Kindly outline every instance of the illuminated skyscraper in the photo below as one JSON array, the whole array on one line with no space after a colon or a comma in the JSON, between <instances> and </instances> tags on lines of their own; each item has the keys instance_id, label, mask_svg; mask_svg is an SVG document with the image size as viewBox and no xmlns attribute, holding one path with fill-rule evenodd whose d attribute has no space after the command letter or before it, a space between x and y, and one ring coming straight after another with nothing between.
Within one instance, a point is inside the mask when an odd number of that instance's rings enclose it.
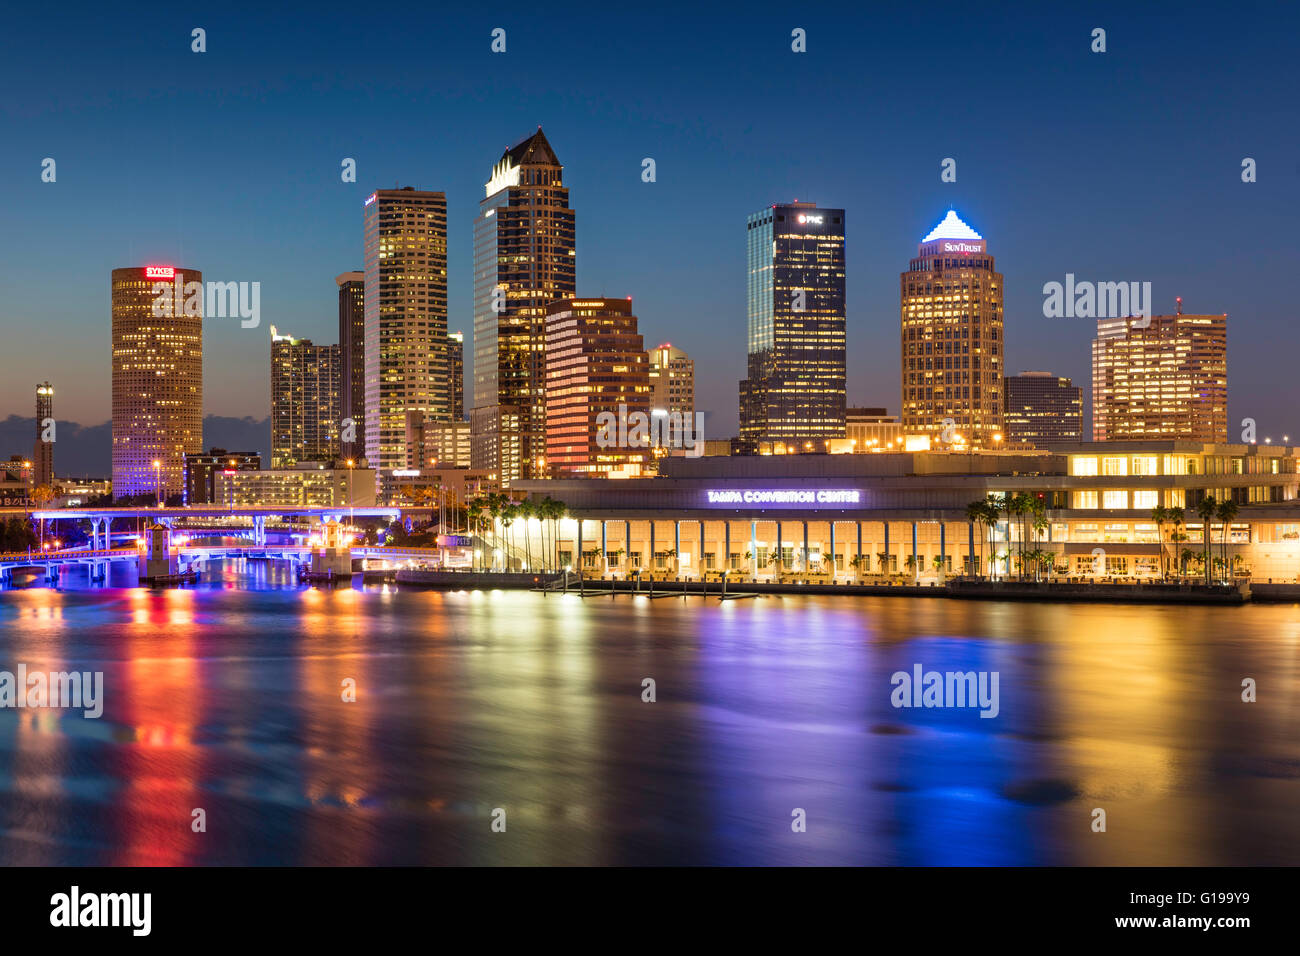
<instances>
[{"instance_id":1,"label":"illuminated skyscraper","mask_svg":"<svg viewBox=\"0 0 1300 956\"><path fill-rule=\"evenodd\" d=\"M546 416L544 346L547 307L554 301L575 295L575 219L562 178L562 167L540 127L536 133L506 151L493 168L474 228L474 390L471 423L473 467L489 470L504 486L517 478L546 475Z\"/></svg>"},{"instance_id":2,"label":"illuminated skyscraper","mask_svg":"<svg viewBox=\"0 0 1300 956\"><path fill-rule=\"evenodd\" d=\"M47 380L36 388L36 434L32 460L33 464L32 486L52 485L54 475L53 466L53 455L54 441L46 440L47 430L53 423L53 402L54 390Z\"/></svg>"},{"instance_id":3,"label":"illuminated skyscraper","mask_svg":"<svg viewBox=\"0 0 1300 956\"><path fill-rule=\"evenodd\" d=\"M650 352L650 366L649 373L652 390L651 407L653 411L692 417L695 410L695 382L694 361L681 349L673 347L669 342L657 347Z\"/></svg>"},{"instance_id":4,"label":"illuminated skyscraper","mask_svg":"<svg viewBox=\"0 0 1300 956\"><path fill-rule=\"evenodd\" d=\"M364 355L365 455L372 470L406 467L406 427L409 412L417 411L434 420L450 419L450 386L447 357L447 238L445 194L405 188L377 191L365 200L364 223L365 267L365 318Z\"/></svg>"},{"instance_id":5,"label":"illuminated skyscraper","mask_svg":"<svg viewBox=\"0 0 1300 956\"><path fill-rule=\"evenodd\" d=\"M290 468L302 461L332 460L340 455L340 349L338 345L316 346L311 341L278 334L275 326L271 326L271 450L272 468Z\"/></svg>"},{"instance_id":6,"label":"illuminated skyscraper","mask_svg":"<svg viewBox=\"0 0 1300 956\"><path fill-rule=\"evenodd\" d=\"M456 331L448 333L448 361L450 381L451 407L450 420L456 422L464 420L464 349L463 332Z\"/></svg>"},{"instance_id":7,"label":"illuminated skyscraper","mask_svg":"<svg viewBox=\"0 0 1300 956\"><path fill-rule=\"evenodd\" d=\"M341 453L344 458L359 459L365 455L365 381L364 346L365 336L364 313L364 272L354 271L340 274L336 279L339 290L340 409L341 421L351 421L355 442L342 441Z\"/></svg>"},{"instance_id":8,"label":"illuminated skyscraper","mask_svg":"<svg viewBox=\"0 0 1300 956\"><path fill-rule=\"evenodd\" d=\"M1175 439L1208 442L1227 442L1226 315L1183 315L1180 301L1175 315L1154 315L1147 320L1137 317L1098 319L1098 334L1092 345L1093 440Z\"/></svg>"},{"instance_id":9,"label":"illuminated skyscraper","mask_svg":"<svg viewBox=\"0 0 1300 956\"><path fill-rule=\"evenodd\" d=\"M650 454L648 429L650 402L649 364L630 299L566 299L550 305L546 322L547 464L552 477L634 476L640 474ZM645 419L644 443L638 445L630 416L639 412ZM601 431L601 415L606 415L605 439ZM610 421L624 425L608 427Z\"/></svg>"},{"instance_id":10,"label":"illuminated skyscraper","mask_svg":"<svg viewBox=\"0 0 1300 956\"><path fill-rule=\"evenodd\" d=\"M1082 389L1073 385L1071 379L1040 371L1025 371L1016 376L1007 376L1004 381L1004 445L1031 445L1041 448L1050 448L1055 445L1083 442L1083 414Z\"/></svg>"},{"instance_id":11,"label":"illuminated skyscraper","mask_svg":"<svg viewBox=\"0 0 1300 956\"><path fill-rule=\"evenodd\" d=\"M963 443L976 447L993 447L995 435L1003 434L1003 325L1003 276L995 271L995 260L987 251L986 241L951 211L920 243L917 256L900 276L901 324L902 422L905 432L927 434L947 444Z\"/></svg>"},{"instance_id":12,"label":"illuminated skyscraper","mask_svg":"<svg viewBox=\"0 0 1300 956\"><path fill-rule=\"evenodd\" d=\"M204 300L202 273L168 265L115 269L112 273L112 470L114 496L161 493L163 497L182 494L184 484L184 454L202 451L202 327Z\"/></svg>"},{"instance_id":13,"label":"illuminated skyscraper","mask_svg":"<svg viewBox=\"0 0 1300 956\"><path fill-rule=\"evenodd\" d=\"M776 440L804 444L845 437L846 377L845 218L843 209L819 209L814 202L779 203L749 216L747 249L748 377L740 383L740 436L743 445L752 449L755 442Z\"/></svg>"}]
</instances>

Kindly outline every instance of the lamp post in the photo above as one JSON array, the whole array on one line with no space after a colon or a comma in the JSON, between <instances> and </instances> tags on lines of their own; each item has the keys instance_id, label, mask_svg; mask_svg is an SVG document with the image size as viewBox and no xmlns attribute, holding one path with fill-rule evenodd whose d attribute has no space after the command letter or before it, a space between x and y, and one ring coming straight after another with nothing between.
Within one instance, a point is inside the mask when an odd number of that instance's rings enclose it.
<instances>
[{"instance_id":1,"label":"lamp post","mask_svg":"<svg viewBox=\"0 0 1300 956\"><path fill-rule=\"evenodd\" d=\"M155 472L157 507L162 508L161 486L161 461L156 459L152 463Z\"/></svg>"},{"instance_id":2,"label":"lamp post","mask_svg":"<svg viewBox=\"0 0 1300 956\"><path fill-rule=\"evenodd\" d=\"M354 459L348 459L346 463L348 468L348 477L349 516L350 529L355 529L354 516L354 502L352 482L354 463Z\"/></svg>"}]
</instances>

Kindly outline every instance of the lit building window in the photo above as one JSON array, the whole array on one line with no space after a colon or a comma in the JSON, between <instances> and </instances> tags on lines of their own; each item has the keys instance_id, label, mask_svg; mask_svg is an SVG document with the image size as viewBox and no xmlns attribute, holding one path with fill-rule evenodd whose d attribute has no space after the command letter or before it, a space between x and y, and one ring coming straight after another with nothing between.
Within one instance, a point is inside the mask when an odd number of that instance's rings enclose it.
<instances>
[{"instance_id":1,"label":"lit building window","mask_svg":"<svg viewBox=\"0 0 1300 956\"><path fill-rule=\"evenodd\" d=\"M1095 457L1076 456L1071 458L1071 474L1075 476L1094 476L1098 475L1098 459Z\"/></svg>"}]
</instances>

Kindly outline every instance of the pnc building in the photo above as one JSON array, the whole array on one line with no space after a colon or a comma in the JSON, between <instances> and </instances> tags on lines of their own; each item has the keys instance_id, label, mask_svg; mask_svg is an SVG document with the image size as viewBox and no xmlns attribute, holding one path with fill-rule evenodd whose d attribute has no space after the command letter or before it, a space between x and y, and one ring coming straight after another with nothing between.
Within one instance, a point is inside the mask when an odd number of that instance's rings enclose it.
<instances>
[{"instance_id":1,"label":"pnc building","mask_svg":"<svg viewBox=\"0 0 1300 956\"><path fill-rule=\"evenodd\" d=\"M845 437L846 395L845 210L819 208L815 203L795 201L789 204L775 204L748 217L747 254L748 375L739 385L739 432L742 446L751 450L761 441L783 441L801 444Z\"/></svg>"},{"instance_id":2,"label":"pnc building","mask_svg":"<svg viewBox=\"0 0 1300 956\"><path fill-rule=\"evenodd\" d=\"M919 243L918 254L900 276L902 423L906 433L928 434L945 444L992 448L1003 431L1004 324L1003 307L1003 280L983 238L952 211Z\"/></svg>"},{"instance_id":3,"label":"pnc building","mask_svg":"<svg viewBox=\"0 0 1300 956\"><path fill-rule=\"evenodd\" d=\"M203 407L202 352L203 289L201 272L170 266L145 266L112 270L111 284L112 366L112 486L114 496L160 493L162 497L183 494L186 454L202 451L202 413Z\"/></svg>"}]
</instances>

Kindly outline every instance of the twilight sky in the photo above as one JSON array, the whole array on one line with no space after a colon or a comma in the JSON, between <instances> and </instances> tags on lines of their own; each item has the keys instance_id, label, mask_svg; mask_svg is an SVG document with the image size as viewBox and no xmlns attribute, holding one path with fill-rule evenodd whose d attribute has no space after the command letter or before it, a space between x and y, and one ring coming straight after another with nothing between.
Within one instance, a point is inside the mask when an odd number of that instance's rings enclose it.
<instances>
[{"instance_id":1,"label":"twilight sky","mask_svg":"<svg viewBox=\"0 0 1300 956\"><path fill-rule=\"evenodd\" d=\"M1295 344L1300 194L1299 68L1293 45L1300 19L1295 3L1209 5L1045 4L818 5L754 2L724 13L698 5L559 3L389 7L154 4L121 11L99 4L30 5L5 15L0 68L0 187L6 227L0 235L0 415L31 415L34 384L47 378L57 387L57 418L96 425L109 418L110 269L159 262L202 269L207 280L262 282L262 327L243 330L236 319L205 319L205 412L262 419L269 413L269 325L318 342L337 341L336 273L362 267L362 200L375 188L402 184L448 193L450 328L471 332L472 221L491 167L503 149L542 125L561 160L577 217L579 295L632 295L647 347L669 340L694 356L708 438L735 434L738 379L745 373L745 216L764 205L796 198L847 209L849 403L899 407L898 280L921 237L952 207L986 238L1006 279L1007 367L1065 373L1087 389L1093 321L1042 317L1045 281L1151 281L1157 310L1229 313L1230 433L1249 415L1267 436L1299 431ZM507 53L489 52L492 28L507 29ZM191 28L207 29L207 53L191 53ZM357 159L358 183L339 181L344 157ZM792 28L806 29L808 53L790 52ZM1258 161L1258 183L1241 182L1242 158ZM1092 28L1106 28L1107 53L1090 52ZM57 183L40 182L42 158L57 160ZM944 157L957 159L957 183L939 181ZM642 158L656 159L658 182L641 182Z\"/></svg>"}]
</instances>

